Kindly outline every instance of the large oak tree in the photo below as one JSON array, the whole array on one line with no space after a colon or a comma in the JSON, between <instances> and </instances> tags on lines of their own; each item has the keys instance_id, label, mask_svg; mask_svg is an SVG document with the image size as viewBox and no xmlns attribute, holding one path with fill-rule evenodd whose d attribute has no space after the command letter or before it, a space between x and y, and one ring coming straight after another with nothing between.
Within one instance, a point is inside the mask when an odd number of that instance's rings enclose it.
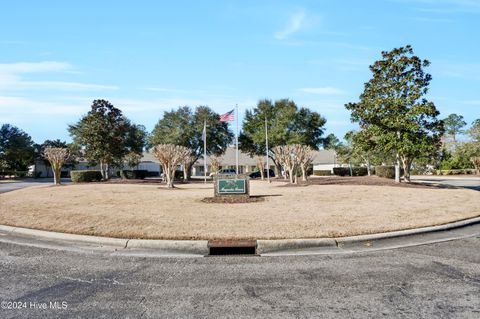
<instances>
[{"instance_id":1,"label":"large oak tree","mask_svg":"<svg viewBox=\"0 0 480 319\"><path fill-rule=\"evenodd\" d=\"M184 178L188 179L193 164L204 155L204 144L202 136L204 122L206 122L206 138L207 142L206 152L208 156L212 155L219 156L224 153L228 145L232 142L234 135L228 128L228 123L219 121L219 115L207 106L199 106L193 111L188 105L177 109L165 112L163 116L156 125L149 138L149 144L153 147L160 144L173 144L183 146L191 150L191 154L186 162L180 164L184 164Z\"/></svg>"},{"instance_id":2,"label":"large oak tree","mask_svg":"<svg viewBox=\"0 0 480 319\"><path fill-rule=\"evenodd\" d=\"M243 123L242 131L239 137L239 146L242 151L248 153L252 156L265 156L266 152L265 129L265 120L267 120L268 134L269 156L279 169L280 164L276 158L272 149L277 146L293 144L301 144L310 146L313 149L318 150L323 143L324 126L327 120L319 114L305 107L299 108L293 101L286 99L277 100L274 104L271 100L264 99L259 101L256 107L252 110L247 110Z\"/></svg>"},{"instance_id":3,"label":"large oak tree","mask_svg":"<svg viewBox=\"0 0 480 319\"><path fill-rule=\"evenodd\" d=\"M75 144L81 147L84 157L90 162L100 164L100 168L104 179L109 179L109 167L113 166L122 167L125 157L129 154L134 153L141 154L145 143L145 138L146 134L143 126L133 124L122 114L121 110L113 106L109 101L103 100L94 100L90 111L75 124L69 126L69 131Z\"/></svg>"}]
</instances>

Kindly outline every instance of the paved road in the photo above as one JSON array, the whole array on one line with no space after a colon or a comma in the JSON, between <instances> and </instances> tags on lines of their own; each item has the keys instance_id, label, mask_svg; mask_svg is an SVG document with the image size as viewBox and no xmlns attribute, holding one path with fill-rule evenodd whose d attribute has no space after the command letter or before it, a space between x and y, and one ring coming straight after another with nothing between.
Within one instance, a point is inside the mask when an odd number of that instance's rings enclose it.
<instances>
[{"instance_id":1,"label":"paved road","mask_svg":"<svg viewBox=\"0 0 480 319\"><path fill-rule=\"evenodd\" d=\"M480 234L466 239L406 248L356 253L309 256L257 257L156 258L151 258L92 253L84 253L37 248L0 242L0 301L23 301L28 309L0 309L0 318L227 318L253 317L278 318L480 318ZM47 308L56 301L67 309L37 309L45 303Z\"/></svg>"},{"instance_id":2,"label":"paved road","mask_svg":"<svg viewBox=\"0 0 480 319\"><path fill-rule=\"evenodd\" d=\"M463 176L413 176L412 175L411 180L416 182L437 183L451 186L460 187L471 189L478 190L480 191L480 177L468 176L465 177Z\"/></svg>"},{"instance_id":3,"label":"paved road","mask_svg":"<svg viewBox=\"0 0 480 319\"><path fill-rule=\"evenodd\" d=\"M27 187L34 186L50 184L53 184L53 178L49 178L35 179L31 178L33 179L27 179L9 182L1 182L0 185L0 193L2 193L15 190L20 189ZM70 184L71 180L68 178L63 179L62 177L61 182L64 184Z\"/></svg>"}]
</instances>

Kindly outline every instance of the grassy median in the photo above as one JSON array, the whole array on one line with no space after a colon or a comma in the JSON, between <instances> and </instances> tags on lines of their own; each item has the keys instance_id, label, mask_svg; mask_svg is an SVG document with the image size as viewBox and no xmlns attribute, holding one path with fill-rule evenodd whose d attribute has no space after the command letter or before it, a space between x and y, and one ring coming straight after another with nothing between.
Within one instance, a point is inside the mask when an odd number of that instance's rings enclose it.
<instances>
[{"instance_id":1,"label":"grassy median","mask_svg":"<svg viewBox=\"0 0 480 319\"><path fill-rule=\"evenodd\" d=\"M70 233L129 238L172 239L265 239L333 237L375 233L442 224L463 219L480 216L480 193L472 190L423 188L405 188L385 186L314 185L300 187L288 187L279 182L270 184L260 181L251 181L251 195L265 196L265 201L242 204L225 204L203 203L202 199L213 195L213 185L185 184L171 190L158 185L98 184L89 184L62 186L38 186L6 193L0 195L0 224Z\"/></svg>"}]
</instances>

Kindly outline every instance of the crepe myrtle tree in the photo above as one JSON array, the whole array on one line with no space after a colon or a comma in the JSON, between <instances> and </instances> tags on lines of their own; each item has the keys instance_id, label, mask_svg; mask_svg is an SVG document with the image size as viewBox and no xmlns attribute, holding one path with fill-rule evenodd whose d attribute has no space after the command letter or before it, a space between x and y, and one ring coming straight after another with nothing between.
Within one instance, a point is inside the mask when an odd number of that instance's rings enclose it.
<instances>
[{"instance_id":1,"label":"crepe myrtle tree","mask_svg":"<svg viewBox=\"0 0 480 319\"><path fill-rule=\"evenodd\" d=\"M162 169L165 175L166 183L168 188L174 188L174 177L175 171L178 165L181 165L186 157L191 156L191 150L186 147L178 145L170 144L158 144L153 149L154 155L159 161L162 166Z\"/></svg>"},{"instance_id":2,"label":"crepe myrtle tree","mask_svg":"<svg viewBox=\"0 0 480 319\"><path fill-rule=\"evenodd\" d=\"M311 147L307 145L295 144L294 146L293 144L294 150L295 155L296 153L296 158L298 162L298 166L299 166L302 172L302 181L307 181L308 173L307 175L308 170L312 163L313 159L314 151Z\"/></svg>"},{"instance_id":3,"label":"crepe myrtle tree","mask_svg":"<svg viewBox=\"0 0 480 319\"><path fill-rule=\"evenodd\" d=\"M43 151L43 157L49 161L51 167L54 174L54 185L61 185L61 169L64 164L68 159L70 154L68 148L52 147L46 147Z\"/></svg>"},{"instance_id":4,"label":"crepe myrtle tree","mask_svg":"<svg viewBox=\"0 0 480 319\"><path fill-rule=\"evenodd\" d=\"M258 168L260 172L261 180L264 180L264 169L266 161L265 160L265 156L258 155L256 156L255 157L257 168ZM267 169L269 169L268 167Z\"/></svg>"},{"instance_id":5,"label":"crepe myrtle tree","mask_svg":"<svg viewBox=\"0 0 480 319\"><path fill-rule=\"evenodd\" d=\"M297 183L296 174L296 170L299 165L297 158L296 149L295 145L278 145L280 146L275 146L272 150L275 156L275 157L283 168L286 173L285 178L287 178L287 174L290 182L291 183Z\"/></svg>"},{"instance_id":6,"label":"crepe myrtle tree","mask_svg":"<svg viewBox=\"0 0 480 319\"><path fill-rule=\"evenodd\" d=\"M222 155L214 155L210 157L211 167L211 172L213 173L217 173L220 169L220 165L221 167L223 159Z\"/></svg>"}]
</instances>

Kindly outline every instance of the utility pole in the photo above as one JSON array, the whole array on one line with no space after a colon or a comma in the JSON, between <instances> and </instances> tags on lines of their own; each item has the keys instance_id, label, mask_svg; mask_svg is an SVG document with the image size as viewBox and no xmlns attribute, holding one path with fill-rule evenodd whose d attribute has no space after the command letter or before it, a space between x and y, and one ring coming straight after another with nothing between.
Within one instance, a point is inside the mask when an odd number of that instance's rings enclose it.
<instances>
[{"instance_id":1,"label":"utility pole","mask_svg":"<svg viewBox=\"0 0 480 319\"><path fill-rule=\"evenodd\" d=\"M267 175L267 181L270 183L269 165L269 156L268 151L269 153L268 138L268 128L267 121L267 117L265 114L265 129L266 147L266 157Z\"/></svg>"}]
</instances>

